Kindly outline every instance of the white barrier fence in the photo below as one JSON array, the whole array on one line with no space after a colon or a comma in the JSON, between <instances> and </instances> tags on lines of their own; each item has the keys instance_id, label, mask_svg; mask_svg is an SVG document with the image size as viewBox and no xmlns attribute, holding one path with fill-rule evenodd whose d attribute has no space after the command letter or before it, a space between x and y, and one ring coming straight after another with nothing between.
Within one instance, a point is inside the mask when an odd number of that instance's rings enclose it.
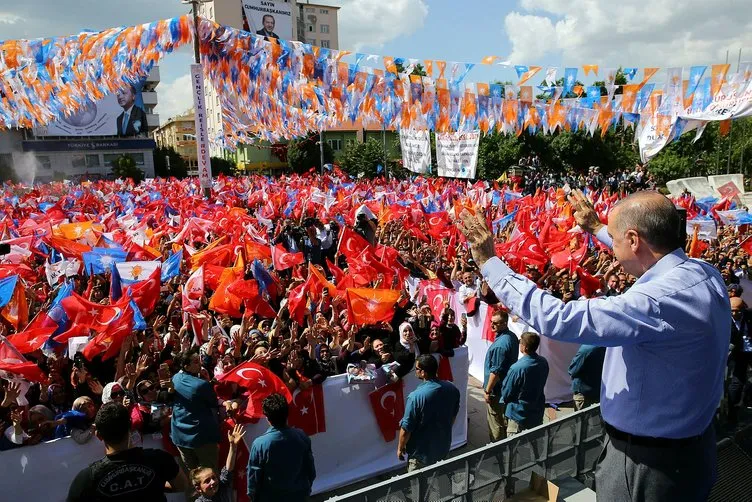
<instances>
[{"instance_id":1,"label":"white barrier fence","mask_svg":"<svg viewBox=\"0 0 752 502\"><path fill-rule=\"evenodd\" d=\"M397 439L387 444L381 434L367 395L374 390L373 385L348 385L344 374L326 379L323 384L326 432L311 436L317 474L313 489L314 493L324 492L387 472L405 464L397 459ZM0 472L0 486L4 495L0 499L46 500L52 502L65 500L71 481L80 470L104 455L103 444L95 439L84 445L79 445L67 438L34 446L1 452L2 468ZM467 443L467 413L466 392L468 381L468 353L466 347L460 347L450 359L455 386L462 392L461 407L452 431L452 450ZM250 445L255 437L267 430L268 424L264 421L249 426L244 440ZM412 372L404 378L404 398L418 386L418 380ZM159 448L162 443L150 436L143 439L144 447ZM182 494L170 495L169 500L185 500ZM237 469L246 469L245 465L238 465Z\"/></svg>"}]
</instances>

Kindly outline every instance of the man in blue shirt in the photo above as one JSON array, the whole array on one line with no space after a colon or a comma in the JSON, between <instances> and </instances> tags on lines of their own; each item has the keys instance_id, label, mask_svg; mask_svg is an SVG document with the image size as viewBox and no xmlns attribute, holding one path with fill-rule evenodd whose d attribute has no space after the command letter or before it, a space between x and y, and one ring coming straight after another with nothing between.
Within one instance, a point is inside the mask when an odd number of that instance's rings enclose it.
<instances>
[{"instance_id":1,"label":"man in blue shirt","mask_svg":"<svg viewBox=\"0 0 752 502\"><path fill-rule=\"evenodd\" d=\"M430 465L445 458L451 448L452 427L460 406L460 391L450 382L438 380L437 376L438 368L438 361L431 354L422 354L417 360L415 366L416 376L423 381L407 398L404 415L401 421L397 457L404 461L404 455L408 454L408 472Z\"/></svg>"},{"instance_id":2,"label":"man in blue shirt","mask_svg":"<svg viewBox=\"0 0 752 502\"><path fill-rule=\"evenodd\" d=\"M572 384L573 398L576 410L580 410L592 405L600 402L601 378L606 350L602 347L584 344L579 349L572 360L568 369L568 372L572 380Z\"/></svg>"},{"instance_id":3,"label":"man in blue shirt","mask_svg":"<svg viewBox=\"0 0 752 502\"><path fill-rule=\"evenodd\" d=\"M508 313L496 310L491 317L491 327L495 333L495 339L486 354L484 365L484 380L483 385L487 407L487 420L491 442L502 440L506 437L507 422L505 416L504 404L500 402L501 385L510 367L517 361L519 352L519 343L516 335L508 330Z\"/></svg>"},{"instance_id":4,"label":"man in blue shirt","mask_svg":"<svg viewBox=\"0 0 752 502\"><path fill-rule=\"evenodd\" d=\"M254 440L250 451L247 472L247 493L252 502L274 502L278 501L293 502L306 500L310 494L316 474L310 438L301 430L287 425L288 414L289 410L287 400L280 394L272 394L263 400L262 410L271 426L265 433Z\"/></svg>"},{"instance_id":5,"label":"man in blue shirt","mask_svg":"<svg viewBox=\"0 0 752 502\"><path fill-rule=\"evenodd\" d=\"M210 382L199 377L201 367L199 351L195 348L178 355L177 363L181 370L173 376L174 397L171 424L171 438L180 453L183 462L188 470L202 466L211 468L218 472L218 446L220 439L220 432L218 416L218 399Z\"/></svg>"},{"instance_id":6,"label":"man in blue shirt","mask_svg":"<svg viewBox=\"0 0 752 502\"><path fill-rule=\"evenodd\" d=\"M507 436L512 436L518 433L542 424L545 407L545 397L544 390L549 371L548 361L536 353L540 342L538 334L527 332L521 335L519 342L519 350L523 356L511 366L503 382L501 393L501 399L505 405L505 415L508 419Z\"/></svg>"},{"instance_id":7,"label":"man in blue shirt","mask_svg":"<svg viewBox=\"0 0 752 502\"><path fill-rule=\"evenodd\" d=\"M577 191L570 198L577 224L611 248L626 272L639 278L624 295L564 303L522 276L515 273L495 255L494 238L483 218L463 210L461 227L472 247L473 256L487 282L501 302L540 333L553 339L607 347L602 378L601 411L609 436L596 473L597 492L611 501L705 500L716 478L716 447L712 421L721 398L729 344L731 319L729 300L723 280L716 268L698 260L688 259L682 248L681 219L674 205L660 193L644 191L630 195L614 207L608 217L608 228L601 224L591 204Z\"/></svg>"}]
</instances>

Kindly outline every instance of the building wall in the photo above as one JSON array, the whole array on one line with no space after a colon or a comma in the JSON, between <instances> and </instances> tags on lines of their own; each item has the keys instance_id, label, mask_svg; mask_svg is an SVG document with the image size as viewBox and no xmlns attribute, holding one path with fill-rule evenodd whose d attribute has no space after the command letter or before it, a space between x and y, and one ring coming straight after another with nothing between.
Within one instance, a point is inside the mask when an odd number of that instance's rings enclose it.
<instances>
[{"instance_id":1,"label":"building wall","mask_svg":"<svg viewBox=\"0 0 752 502\"><path fill-rule=\"evenodd\" d=\"M155 131L153 135L157 146L165 148L173 148L183 159L190 174L194 172L197 176L197 149L195 137L195 119L193 115L186 115L178 117L172 118L165 124Z\"/></svg>"},{"instance_id":2,"label":"building wall","mask_svg":"<svg viewBox=\"0 0 752 502\"><path fill-rule=\"evenodd\" d=\"M338 50L338 8L330 6L314 4L312 3L300 2L303 14L303 23L305 31L304 36L305 42L311 44Z\"/></svg>"}]
</instances>

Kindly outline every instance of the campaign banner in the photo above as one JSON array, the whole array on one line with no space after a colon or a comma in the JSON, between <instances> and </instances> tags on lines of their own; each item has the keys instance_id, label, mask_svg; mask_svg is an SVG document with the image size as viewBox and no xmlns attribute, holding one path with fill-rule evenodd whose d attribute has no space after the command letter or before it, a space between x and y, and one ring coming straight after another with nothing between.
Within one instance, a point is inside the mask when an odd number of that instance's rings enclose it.
<instances>
[{"instance_id":1,"label":"campaign banner","mask_svg":"<svg viewBox=\"0 0 752 502\"><path fill-rule=\"evenodd\" d=\"M443 177L466 178L475 178L478 156L478 152L480 136L480 131L475 131L471 132L436 133L436 148L438 175Z\"/></svg>"},{"instance_id":2,"label":"campaign banner","mask_svg":"<svg viewBox=\"0 0 752 502\"><path fill-rule=\"evenodd\" d=\"M53 122L45 126L34 128L34 133L36 137L55 136L109 136L132 137L145 137L148 133L147 115L144 108L142 93L143 82L136 85L128 85L94 103L90 104L76 113Z\"/></svg>"},{"instance_id":3,"label":"campaign banner","mask_svg":"<svg viewBox=\"0 0 752 502\"><path fill-rule=\"evenodd\" d=\"M697 110L690 106L685 112L680 115L680 118L710 121L720 121L735 118L739 118L752 115L752 78L748 81L736 84L725 84L721 88L715 95L709 105L703 109Z\"/></svg>"},{"instance_id":4,"label":"campaign banner","mask_svg":"<svg viewBox=\"0 0 752 502\"><path fill-rule=\"evenodd\" d=\"M211 188L212 182L208 131L202 68L200 64L191 64L191 80L193 88L193 99L195 114L195 124L199 180L201 188Z\"/></svg>"},{"instance_id":5,"label":"campaign banner","mask_svg":"<svg viewBox=\"0 0 752 502\"><path fill-rule=\"evenodd\" d=\"M293 24L294 18L292 14L292 3L279 1L263 0L242 0L243 9L251 32L264 37L288 40L293 40Z\"/></svg>"},{"instance_id":6,"label":"campaign banner","mask_svg":"<svg viewBox=\"0 0 752 502\"><path fill-rule=\"evenodd\" d=\"M404 168L414 173L425 174L430 171L431 159L430 134L428 130L400 130L400 141L403 163Z\"/></svg>"}]
</instances>

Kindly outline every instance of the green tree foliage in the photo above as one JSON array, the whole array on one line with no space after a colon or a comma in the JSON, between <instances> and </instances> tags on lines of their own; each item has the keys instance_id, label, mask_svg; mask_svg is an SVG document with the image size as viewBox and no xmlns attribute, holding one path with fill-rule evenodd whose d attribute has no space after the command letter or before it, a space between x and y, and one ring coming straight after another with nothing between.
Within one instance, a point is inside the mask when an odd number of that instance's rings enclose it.
<instances>
[{"instance_id":1,"label":"green tree foliage","mask_svg":"<svg viewBox=\"0 0 752 502\"><path fill-rule=\"evenodd\" d=\"M153 152L153 157L155 176L166 178L167 177L174 177L181 179L187 177L187 169L186 162L174 148L170 147L158 147ZM167 160L169 157L169 165Z\"/></svg>"},{"instance_id":2,"label":"green tree foliage","mask_svg":"<svg viewBox=\"0 0 752 502\"><path fill-rule=\"evenodd\" d=\"M211 157L210 160L212 176L217 176L221 174L228 176L235 176L237 166L236 166L235 162L223 158L217 157Z\"/></svg>"},{"instance_id":3,"label":"green tree foliage","mask_svg":"<svg viewBox=\"0 0 752 502\"><path fill-rule=\"evenodd\" d=\"M318 133L312 133L307 137L290 141L287 146L287 161L288 165L293 172L301 173L306 172L313 168L319 171L321 170L319 136ZM324 143L324 163L332 163L334 159L333 151L328 143Z\"/></svg>"},{"instance_id":4,"label":"green tree foliage","mask_svg":"<svg viewBox=\"0 0 752 502\"><path fill-rule=\"evenodd\" d=\"M111 166L112 173L115 178L130 179L137 183L145 179L145 173L139 168L138 168L133 157L127 154L123 154L116 159L112 161Z\"/></svg>"},{"instance_id":5,"label":"green tree foliage","mask_svg":"<svg viewBox=\"0 0 752 502\"><path fill-rule=\"evenodd\" d=\"M421 63L417 63L410 74L411 75L421 76L426 76L427 74L422 64ZM399 74L404 73L405 69L404 65L400 62L395 62L395 65Z\"/></svg>"},{"instance_id":6,"label":"green tree foliage","mask_svg":"<svg viewBox=\"0 0 752 502\"><path fill-rule=\"evenodd\" d=\"M385 158L383 144L375 139L372 138L363 143L355 142L346 147L339 159L339 163L343 170L354 176L358 176L361 172L367 177L374 177L385 173L377 173L379 165L386 167L387 165Z\"/></svg>"}]
</instances>

